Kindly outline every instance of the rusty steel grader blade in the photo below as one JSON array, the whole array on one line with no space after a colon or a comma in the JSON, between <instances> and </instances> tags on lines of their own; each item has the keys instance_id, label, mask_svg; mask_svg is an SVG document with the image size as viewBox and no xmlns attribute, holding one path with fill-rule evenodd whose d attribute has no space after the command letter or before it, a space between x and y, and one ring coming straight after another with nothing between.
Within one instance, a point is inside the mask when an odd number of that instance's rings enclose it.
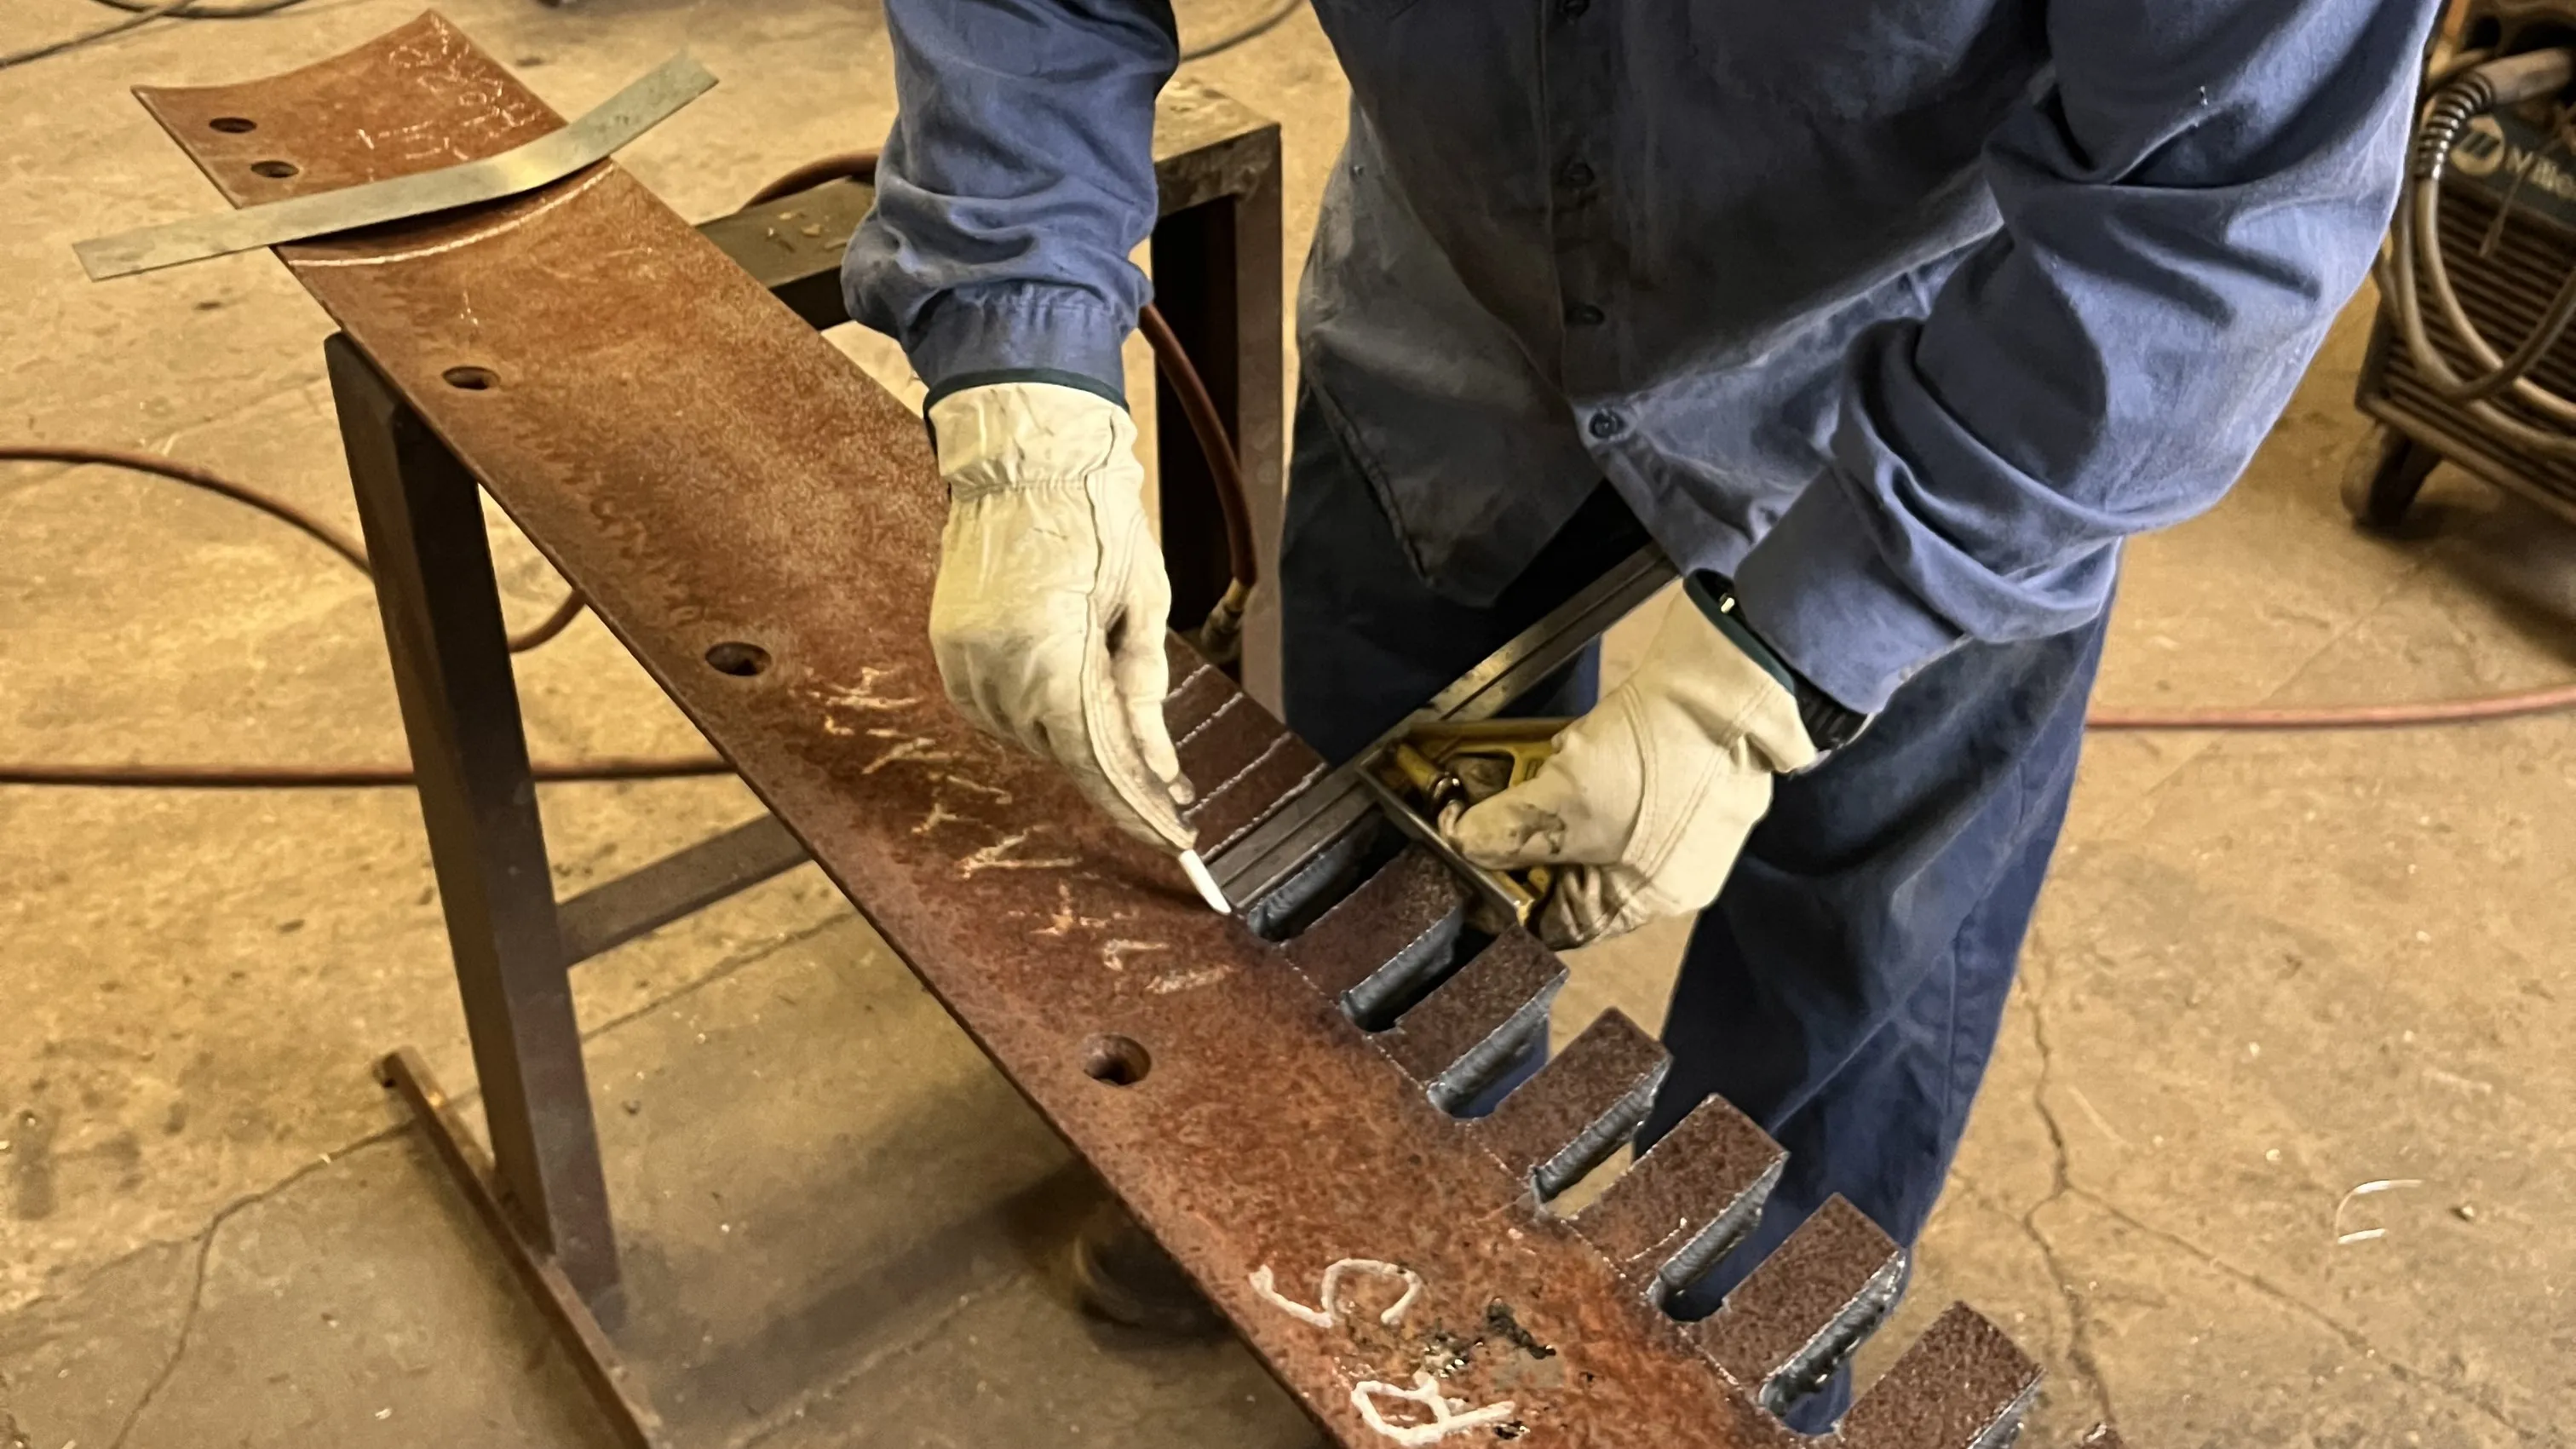
<instances>
[{"instance_id":1,"label":"rusty steel grader blade","mask_svg":"<svg viewBox=\"0 0 2576 1449\"><path fill-rule=\"evenodd\" d=\"M1772 1410L1836 1365L1894 1297L1902 1254L1846 1204L1820 1211L1704 1325L1677 1324L1660 1305L1743 1237L1780 1169L1781 1151L1730 1106L1706 1103L1577 1215L1550 1206L1632 1132L1666 1069L1662 1052L1623 1016L1607 1015L1482 1121L1451 1115L1540 1033L1565 967L1525 932L1480 930L1464 888L1436 861L1359 817L1232 921L1203 910L1172 864L1109 828L1055 772L975 734L946 707L924 632L944 499L919 421L612 161L508 201L278 248L278 255L386 379L505 508L1000 1067L1183 1264L1304 1408L1349 1449L1513 1439L1549 1449L1766 1449L1800 1443ZM241 204L315 193L497 153L562 125L556 113L434 12L345 55L249 84L138 93L222 193ZM1955 1306L1859 1401L1837 1442L1867 1449L1982 1449L2008 1440L2040 1377L2034 1364L1982 1317ZM1177 643L1168 713L1199 798L1189 815L1211 860L1328 773L1316 754Z\"/></svg>"}]
</instances>

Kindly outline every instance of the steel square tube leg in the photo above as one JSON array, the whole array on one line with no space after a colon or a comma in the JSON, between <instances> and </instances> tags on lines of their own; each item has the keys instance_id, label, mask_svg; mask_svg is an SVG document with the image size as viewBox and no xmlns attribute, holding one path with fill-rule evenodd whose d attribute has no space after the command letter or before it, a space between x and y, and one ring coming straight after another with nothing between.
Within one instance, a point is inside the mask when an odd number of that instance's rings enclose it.
<instances>
[{"instance_id":1,"label":"steel square tube leg","mask_svg":"<svg viewBox=\"0 0 2576 1449\"><path fill-rule=\"evenodd\" d=\"M1268 154L1248 189L1167 214L1158 223L1150 241L1156 303L1201 375L1234 442L1250 508L1255 542L1266 571L1275 568L1285 451L1283 378L1281 188L1275 132L1271 132ZM1223 593L1230 578L1224 527L1211 476L1176 392L1157 372L1157 441L1162 535L1173 591L1172 623L1183 630L1194 628ZM1275 707L1278 699L1276 584L1268 578L1246 624L1243 681L1249 693Z\"/></svg>"},{"instance_id":2,"label":"steel square tube leg","mask_svg":"<svg viewBox=\"0 0 2576 1449\"><path fill-rule=\"evenodd\" d=\"M502 1194L531 1238L602 1318L615 1322L620 1274L556 906L476 481L350 341L336 334L325 343L327 365L378 595Z\"/></svg>"}]
</instances>

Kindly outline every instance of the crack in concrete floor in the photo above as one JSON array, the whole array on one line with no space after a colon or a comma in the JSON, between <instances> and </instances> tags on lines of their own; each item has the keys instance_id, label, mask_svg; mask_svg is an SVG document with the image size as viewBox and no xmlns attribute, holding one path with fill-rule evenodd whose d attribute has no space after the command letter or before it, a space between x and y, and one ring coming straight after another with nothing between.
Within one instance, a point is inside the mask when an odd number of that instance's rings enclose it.
<instances>
[{"instance_id":1,"label":"crack in concrete floor","mask_svg":"<svg viewBox=\"0 0 2576 1449\"><path fill-rule=\"evenodd\" d=\"M2045 1209L2070 1197L2079 1198L2120 1223L2176 1249L2234 1281L2318 1324L2405 1384L2434 1391L2477 1411L2531 1445L2543 1444L2542 1429L2525 1424L2468 1387L2427 1372L2377 1348L2364 1333L2253 1271L2240 1267L2181 1235L2150 1223L2101 1192L2074 1182L2071 1150L2063 1126L2046 1097L2057 1067L2048 1032L2048 996L2055 968L2041 966L2035 952L2024 959L2023 980L2039 1067L2030 1105L2052 1145L2051 1189L2019 1213L1965 1176L1953 1172L1952 1182L2017 1224L2039 1253L2069 1315L2068 1361L2106 1424L2119 1425L2107 1376L2094 1350L2084 1297L2066 1270L2058 1247L2037 1219Z\"/></svg>"},{"instance_id":2,"label":"crack in concrete floor","mask_svg":"<svg viewBox=\"0 0 2576 1449\"><path fill-rule=\"evenodd\" d=\"M2074 1185L2069 1191L2125 1225L2180 1250L2261 1295L2295 1311L2336 1335L2347 1345L2409 1385L2430 1389L2476 1410L2529 1443L2544 1444L2542 1429L2520 1423L2504 1410L2482 1398L2471 1389L2426 1372L2378 1348L2365 1334L2253 1271L2244 1269L2174 1232L2152 1225L2092 1189Z\"/></svg>"},{"instance_id":3,"label":"crack in concrete floor","mask_svg":"<svg viewBox=\"0 0 2576 1449\"><path fill-rule=\"evenodd\" d=\"M827 1383L816 1385L738 1437L728 1440L728 1449L756 1449L795 1427L816 1403L837 1397L841 1392L869 1376L888 1361L913 1353L939 1337L950 1324L976 1305L1012 1287L1015 1279L1000 1276L949 1299L934 1313L928 1314L903 1338L880 1346L861 1356Z\"/></svg>"},{"instance_id":4,"label":"crack in concrete floor","mask_svg":"<svg viewBox=\"0 0 2576 1449\"><path fill-rule=\"evenodd\" d=\"M2054 1052L2048 1035L2045 973L2034 973L2030 959L2022 966L2031 1008L2031 1034L2040 1065L2032 1092L2032 1105L2051 1144L2051 1190L2021 1213L2016 1221L2038 1250L2069 1314L2068 1361L2097 1407L2101 1421L2117 1427L2118 1417L2108 1382L2093 1347L2090 1318L2083 1298L2053 1243L2037 1221L2041 1212L2073 1191L2070 1148L2063 1128L2046 1097L2055 1069Z\"/></svg>"},{"instance_id":5,"label":"crack in concrete floor","mask_svg":"<svg viewBox=\"0 0 2576 1449\"><path fill-rule=\"evenodd\" d=\"M126 1414L108 1449L123 1449L138 1423L185 1360L202 1303L213 1251L225 1226L240 1213L268 1201L315 1174L359 1152L402 1138L416 1126L407 1119L339 1146L264 1187L232 1199L210 1215L204 1227L184 1238L158 1240L140 1245L82 1276L85 1283L139 1256L182 1244L195 1244L190 1287L172 1337L172 1349ZM586 1046L641 1018L671 1006L746 969L844 923L845 914L836 910L829 918L799 930L782 934L727 959L707 973L582 1032ZM479 1101L479 1087L467 1087L452 1094L451 1102L462 1109ZM940 1321L969 1305L973 1294L944 1311ZM860 1372L882 1358L872 1355Z\"/></svg>"},{"instance_id":6,"label":"crack in concrete floor","mask_svg":"<svg viewBox=\"0 0 2576 1449\"><path fill-rule=\"evenodd\" d=\"M220 1208L193 1239L196 1244L189 1291L174 1332L171 1351L126 1414L108 1449L122 1449L147 1410L174 1376L187 1355L204 1296L212 1253L225 1226L241 1212L270 1200L355 1152L392 1141L411 1129L408 1123L386 1128L337 1151L326 1154L262 1189L240 1196ZM151 1246L136 1252L153 1251Z\"/></svg>"}]
</instances>

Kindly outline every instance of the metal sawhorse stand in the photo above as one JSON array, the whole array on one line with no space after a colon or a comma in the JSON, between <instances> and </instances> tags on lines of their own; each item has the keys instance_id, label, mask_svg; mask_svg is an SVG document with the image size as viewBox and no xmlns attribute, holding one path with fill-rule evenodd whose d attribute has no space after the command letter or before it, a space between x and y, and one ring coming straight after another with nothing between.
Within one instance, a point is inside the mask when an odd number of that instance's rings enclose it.
<instances>
[{"instance_id":1,"label":"metal sawhorse stand","mask_svg":"<svg viewBox=\"0 0 2576 1449\"><path fill-rule=\"evenodd\" d=\"M797 865L806 853L773 817L765 816L560 902L555 897L476 480L345 335L326 342L328 368L379 598L492 1146L488 1160L412 1050L385 1057L384 1079L403 1094L626 1443L641 1449L664 1443L652 1405L604 1331L623 1315L617 1250L569 977L571 967ZM1155 138L1162 216L1151 243L1158 304L1199 369L1235 444L1261 536L1274 538L1283 459L1279 130L1218 93L1182 82L1164 94ZM848 321L839 282L840 253L874 198L871 187L842 179L705 223L700 230L817 329ZM1174 619L1197 619L1221 596L1231 574L1206 464L1168 382L1159 389L1158 425L1164 550L1174 589ZM1276 658L1257 614L1246 641L1251 658Z\"/></svg>"}]
</instances>

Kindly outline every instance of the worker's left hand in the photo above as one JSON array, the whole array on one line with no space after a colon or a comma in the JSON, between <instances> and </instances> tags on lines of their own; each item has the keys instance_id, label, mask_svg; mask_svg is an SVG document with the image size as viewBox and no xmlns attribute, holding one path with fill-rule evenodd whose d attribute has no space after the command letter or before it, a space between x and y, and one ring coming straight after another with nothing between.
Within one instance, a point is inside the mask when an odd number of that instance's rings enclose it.
<instances>
[{"instance_id":1,"label":"worker's left hand","mask_svg":"<svg viewBox=\"0 0 2576 1449\"><path fill-rule=\"evenodd\" d=\"M1453 845L1478 865L1514 869L1551 865L1557 879L1536 927L1549 944L1563 949L1620 934L1661 917L1696 911L1715 900L1749 832L1770 806L1774 774L1803 767L1818 757L1791 692L1685 597L1676 600L1644 659L1629 680L1559 734L1554 754L1534 777L1467 810L1445 828Z\"/></svg>"},{"instance_id":2,"label":"worker's left hand","mask_svg":"<svg viewBox=\"0 0 2576 1449\"><path fill-rule=\"evenodd\" d=\"M951 499L930 611L931 648L949 698L964 717L989 734L1059 763L1089 799L1130 835L1176 852L1190 849L1195 833L1177 811L1192 798L1161 712L1168 687L1165 640L1170 588L1140 501L1143 471L1134 454L1135 429L1123 407L1082 389L1040 381L969 386L942 399L927 410Z\"/></svg>"}]
</instances>

